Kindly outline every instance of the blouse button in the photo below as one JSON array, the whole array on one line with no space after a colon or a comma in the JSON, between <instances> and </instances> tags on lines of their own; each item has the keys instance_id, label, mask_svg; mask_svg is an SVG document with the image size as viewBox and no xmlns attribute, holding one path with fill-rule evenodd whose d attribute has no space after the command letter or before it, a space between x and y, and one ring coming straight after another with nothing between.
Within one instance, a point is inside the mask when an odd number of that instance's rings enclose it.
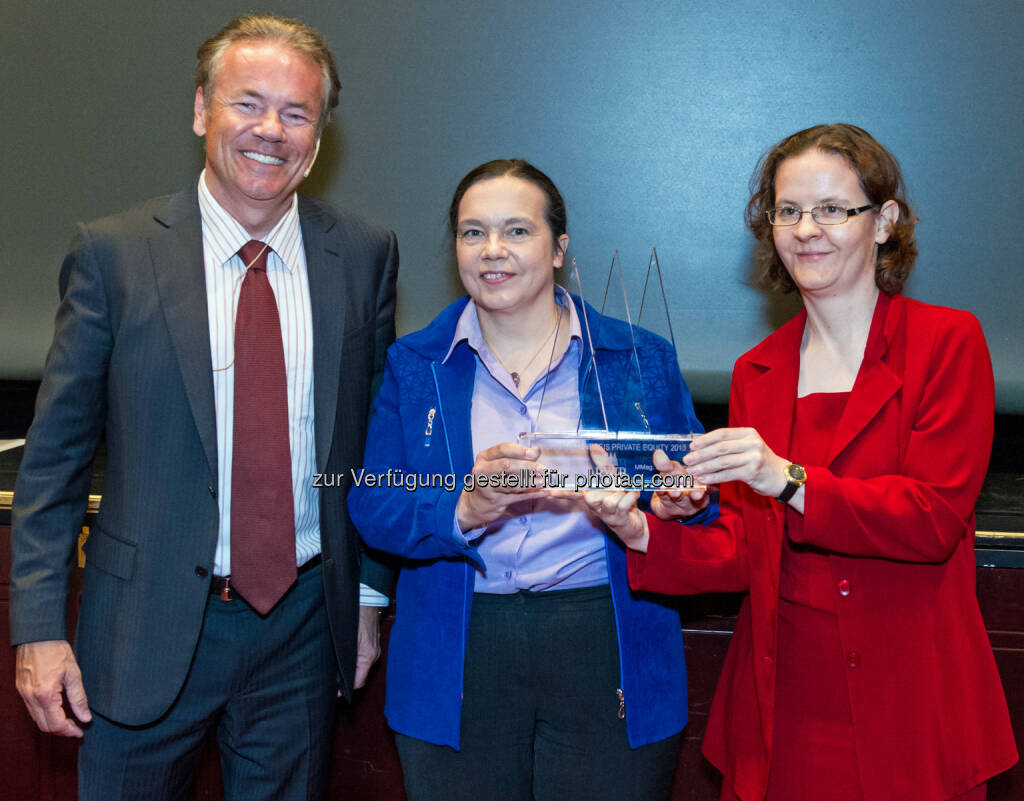
<instances>
[{"instance_id":1,"label":"blouse button","mask_svg":"<svg viewBox=\"0 0 1024 801\"><path fill-rule=\"evenodd\" d=\"M839 594L845 597L850 595L851 591L851 587L849 581L845 579L839 581L837 586Z\"/></svg>"},{"instance_id":2,"label":"blouse button","mask_svg":"<svg viewBox=\"0 0 1024 801\"><path fill-rule=\"evenodd\" d=\"M855 668L859 666L859 659L860 661L859 653L855 651L850 651L847 656L847 663L850 668Z\"/></svg>"}]
</instances>

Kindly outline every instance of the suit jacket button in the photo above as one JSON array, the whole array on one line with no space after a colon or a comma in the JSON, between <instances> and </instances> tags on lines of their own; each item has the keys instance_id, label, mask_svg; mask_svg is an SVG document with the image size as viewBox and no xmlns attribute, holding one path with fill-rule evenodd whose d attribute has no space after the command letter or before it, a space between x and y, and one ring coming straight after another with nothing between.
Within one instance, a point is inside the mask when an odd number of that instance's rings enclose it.
<instances>
[{"instance_id":1,"label":"suit jacket button","mask_svg":"<svg viewBox=\"0 0 1024 801\"><path fill-rule=\"evenodd\" d=\"M855 651L850 651L847 656L847 663L850 668L855 668L859 666L859 653Z\"/></svg>"},{"instance_id":2,"label":"suit jacket button","mask_svg":"<svg viewBox=\"0 0 1024 801\"><path fill-rule=\"evenodd\" d=\"M200 578L206 578L208 575L208 570L201 566L196 566L194 570L195 575Z\"/></svg>"},{"instance_id":3,"label":"suit jacket button","mask_svg":"<svg viewBox=\"0 0 1024 801\"><path fill-rule=\"evenodd\" d=\"M216 489L212 485L208 485L208 490L212 497L215 499L217 498L217 493Z\"/></svg>"},{"instance_id":4,"label":"suit jacket button","mask_svg":"<svg viewBox=\"0 0 1024 801\"><path fill-rule=\"evenodd\" d=\"M849 596L851 592L851 587L849 581L845 579L838 581L837 587L839 594L844 597Z\"/></svg>"}]
</instances>

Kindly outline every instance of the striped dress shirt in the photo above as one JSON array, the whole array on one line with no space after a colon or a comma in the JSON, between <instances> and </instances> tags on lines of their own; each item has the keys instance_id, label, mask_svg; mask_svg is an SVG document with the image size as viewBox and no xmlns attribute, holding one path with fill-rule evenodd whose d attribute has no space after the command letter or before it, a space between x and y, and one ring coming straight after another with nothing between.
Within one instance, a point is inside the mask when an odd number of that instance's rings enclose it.
<instances>
[{"instance_id":1,"label":"striped dress shirt","mask_svg":"<svg viewBox=\"0 0 1024 801\"><path fill-rule=\"evenodd\" d=\"M306 263L297 208L296 196L287 212L264 239L271 248L266 271L278 306L285 360L295 519L297 565L303 564L320 553L319 506L312 478L315 467L312 349L312 322ZM235 317L241 285L247 268L237 251L253 237L214 198L205 184L205 170L199 180L198 194L202 223L204 259L217 431L219 532L214 568L216 575L230 575L230 543L234 394L234 339Z\"/></svg>"},{"instance_id":2,"label":"striped dress shirt","mask_svg":"<svg viewBox=\"0 0 1024 801\"><path fill-rule=\"evenodd\" d=\"M272 250L267 261L267 274L278 306L286 367L291 464L294 501L297 565L301 566L321 552L318 494L312 483L315 463L312 344L312 320L306 261L299 220L297 195L289 209L264 240ZM216 201L205 183L205 169L197 182L202 225L204 260L217 432L219 531L213 573L223 576L230 575L230 529L234 394L234 340L235 314L246 267L237 251L253 237ZM385 606L389 599L366 585L360 585L360 605Z\"/></svg>"}]
</instances>

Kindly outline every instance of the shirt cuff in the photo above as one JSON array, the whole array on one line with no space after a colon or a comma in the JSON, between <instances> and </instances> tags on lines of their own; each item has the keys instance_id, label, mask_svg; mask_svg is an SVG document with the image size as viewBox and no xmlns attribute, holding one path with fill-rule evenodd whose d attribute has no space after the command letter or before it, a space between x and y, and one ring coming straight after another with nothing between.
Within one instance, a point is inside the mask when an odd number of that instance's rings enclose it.
<instances>
[{"instance_id":1,"label":"shirt cuff","mask_svg":"<svg viewBox=\"0 0 1024 801\"><path fill-rule=\"evenodd\" d=\"M385 595L372 588L365 584L360 583L359 606L387 607L391 600Z\"/></svg>"},{"instance_id":2,"label":"shirt cuff","mask_svg":"<svg viewBox=\"0 0 1024 801\"><path fill-rule=\"evenodd\" d=\"M457 510L453 517L453 535L456 542L468 546L483 535L487 527L483 526L463 532L458 522Z\"/></svg>"}]
</instances>

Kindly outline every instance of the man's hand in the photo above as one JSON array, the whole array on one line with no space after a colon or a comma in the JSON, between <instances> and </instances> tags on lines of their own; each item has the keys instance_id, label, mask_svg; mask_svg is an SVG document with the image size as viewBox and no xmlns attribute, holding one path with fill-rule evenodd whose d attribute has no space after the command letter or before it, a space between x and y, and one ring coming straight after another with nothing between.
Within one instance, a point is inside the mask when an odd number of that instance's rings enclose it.
<instances>
[{"instance_id":1,"label":"man's hand","mask_svg":"<svg viewBox=\"0 0 1024 801\"><path fill-rule=\"evenodd\" d=\"M650 504L651 513L664 520L690 517L707 506L710 499L705 489L675 489L655 492L652 496ZM663 450L657 449L653 457L653 463L662 475L687 475L687 470L679 462L669 459Z\"/></svg>"},{"instance_id":2,"label":"man's hand","mask_svg":"<svg viewBox=\"0 0 1024 801\"><path fill-rule=\"evenodd\" d=\"M65 714L62 704L62 691L66 694L72 713L79 722L88 723L92 718L82 680L80 670L69 643L65 640L53 640L20 644L16 649L16 686L31 716L41 731L72 737L83 737L83 732L76 722Z\"/></svg>"},{"instance_id":3,"label":"man's hand","mask_svg":"<svg viewBox=\"0 0 1024 801\"><path fill-rule=\"evenodd\" d=\"M357 638L357 656L354 683L354 689L359 689L365 685L370 669L380 656L380 617L385 607L369 606L361 606L360 611Z\"/></svg>"},{"instance_id":4,"label":"man's hand","mask_svg":"<svg viewBox=\"0 0 1024 801\"><path fill-rule=\"evenodd\" d=\"M477 454L471 475L477 486L470 491L464 489L459 498L456 510L458 523L463 532L484 526L503 516L510 505L526 499L550 495L541 484L545 469L537 462L541 451L536 447L528 447L512 442L505 442L493 446ZM517 477L533 474L535 487L508 487L501 480L502 476ZM497 486L489 485L492 478L497 479Z\"/></svg>"}]
</instances>

